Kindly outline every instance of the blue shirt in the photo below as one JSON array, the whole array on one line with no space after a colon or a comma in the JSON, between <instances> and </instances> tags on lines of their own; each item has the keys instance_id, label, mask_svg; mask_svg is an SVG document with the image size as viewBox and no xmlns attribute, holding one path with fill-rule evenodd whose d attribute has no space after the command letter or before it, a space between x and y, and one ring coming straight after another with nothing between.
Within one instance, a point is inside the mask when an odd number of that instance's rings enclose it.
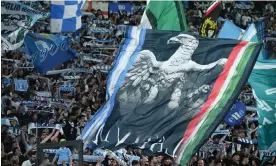
<instances>
[{"instance_id":1,"label":"blue shirt","mask_svg":"<svg viewBox=\"0 0 276 166\"><path fill-rule=\"evenodd\" d=\"M59 158L58 159L58 164L62 164L62 161L65 161L66 164L69 164L70 160L69 162L69 157L73 155L72 154L69 148L60 148L60 149L56 151L55 157Z\"/></svg>"}]
</instances>

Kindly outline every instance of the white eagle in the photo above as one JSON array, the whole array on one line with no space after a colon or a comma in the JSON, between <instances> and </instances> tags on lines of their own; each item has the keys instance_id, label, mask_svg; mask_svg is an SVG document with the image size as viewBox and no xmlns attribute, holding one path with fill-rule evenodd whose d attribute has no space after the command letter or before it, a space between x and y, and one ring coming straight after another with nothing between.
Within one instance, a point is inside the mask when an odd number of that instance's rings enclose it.
<instances>
[{"instance_id":1,"label":"white eagle","mask_svg":"<svg viewBox=\"0 0 276 166\"><path fill-rule=\"evenodd\" d=\"M177 36L173 37L168 40L167 44L174 43L180 43L179 47L176 51L168 60L163 62L157 61L155 55L149 50L144 50L138 53L137 57L133 65L129 70L126 76L125 86L124 84L123 87L127 87L140 88L144 90L149 93L142 103L149 104L156 99L159 92L167 90L173 86L173 92L170 97L170 101L168 104L168 109L174 109L179 107L179 103L181 95L181 90L185 83L187 79L187 72L198 72L209 69L213 68L217 65L222 65L222 66L226 63L227 59L223 58L217 61L210 64L204 65L199 64L195 62L191 59L194 52L198 46L199 42L196 38L190 35L186 34L180 34ZM198 90L205 93L207 92L204 87L208 87L207 84ZM190 94L189 98L192 97Z\"/></svg>"}]
</instances>

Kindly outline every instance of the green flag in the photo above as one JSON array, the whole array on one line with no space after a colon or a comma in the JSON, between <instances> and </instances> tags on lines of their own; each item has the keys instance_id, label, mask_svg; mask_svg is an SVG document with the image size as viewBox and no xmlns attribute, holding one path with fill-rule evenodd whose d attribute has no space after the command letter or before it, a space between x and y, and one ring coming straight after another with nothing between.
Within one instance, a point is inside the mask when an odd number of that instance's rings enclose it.
<instances>
[{"instance_id":1,"label":"green flag","mask_svg":"<svg viewBox=\"0 0 276 166\"><path fill-rule=\"evenodd\" d=\"M184 13L184 6L182 2L177 0L171 1L149 1L149 2L142 18L141 22L140 27L144 28L162 30L184 31L188 31L188 29L186 19Z\"/></svg>"}]
</instances>

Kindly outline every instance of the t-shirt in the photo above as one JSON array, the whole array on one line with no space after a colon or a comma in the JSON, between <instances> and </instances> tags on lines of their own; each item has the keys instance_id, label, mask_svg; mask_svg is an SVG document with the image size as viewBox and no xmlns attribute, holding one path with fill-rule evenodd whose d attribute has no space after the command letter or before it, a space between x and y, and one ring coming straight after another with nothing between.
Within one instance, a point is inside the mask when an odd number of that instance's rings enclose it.
<instances>
[{"instance_id":1,"label":"t-shirt","mask_svg":"<svg viewBox=\"0 0 276 166\"><path fill-rule=\"evenodd\" d=\"M31 164L30 160L26 160L28 161L24 161L22 164L22 166L32 166L32 162Z\"/></svg>"},{"instance_id":2,"label":"t-shirt","mask_svg":"<svg viewBox=\"0 0 276 166\"><path fill-rule=\"evenodd\" d=\"M248 21L252 21L252 18L249 16L242 16L241 20L242 18L242 25L245 26L246 26Z\"/></svg>"},{"instance_id":3,"label":"t-shirt","mask_svg":"<svg viewBox=\"0 0 276 166\"><path fill-rule=\"evenodd\" d=\"M70 160L69 162L69 157L73 155L72 154L69 148L60 148L60 149L56 151L55 157L59 158L58 159L58 164L62 164L62 161L65 161L66 164L69 164Z\"/></svg>"}]
</instances>

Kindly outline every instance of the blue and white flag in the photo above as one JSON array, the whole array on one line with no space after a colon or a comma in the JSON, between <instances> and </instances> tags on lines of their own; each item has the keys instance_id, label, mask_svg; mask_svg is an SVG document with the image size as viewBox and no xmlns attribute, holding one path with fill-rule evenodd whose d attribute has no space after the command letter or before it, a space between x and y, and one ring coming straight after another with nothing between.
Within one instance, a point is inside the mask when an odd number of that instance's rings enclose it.
<instances>
[{"instance_id":1,"label":"blue and white flag","mask_svg":"<svg viewBox=\"0 0 276 166\"><path fill-rule=\"evenodd\" d=\"M20 91L24 92L27 91L28 87L28 83L27 80L16 80L18 79L14 80L15 85L15 89L16 91Z\"/></svg>"},{"instance_id":2,"label":"blue and white flag","mask_svg":"<svg viewBox=\"0 0 276 166\"><path fill-rule=\"evenodd\" d=\"M258 140L254 139L252 140L244 138L240 138L237 140L239 143L248 144L258 144Z\"/></svg>"},{"instance_id":3,"label":"blue and white flag","mask_svg":"<svg viewBox=\"0 0 276 166\"><path fill-rule=\"evenodd\" d=\"M51 26L51 31L52 33L69 32L74 32L79 29L81 28L81 18L82 14L81 9L82 9L83 1L81 0L72 0L68 1L64 0L60 1L52 0L51 3L51 18L50 22Z\"/></svg>"},{"instance_id":4,"label":"blue and white flag","mask_svg":"<svg viewBox=\"0 0 276 166\"><path fill-rule=\"evenodd\" d=\"M2 49L7 50L13 50L17 49L22 46L24 40L23 40L28 31L34 24L38 19L43 18L47 18L49 15L49 13L41 12L19 2L13 1L2 1L1 4L1 45Z\"/></svg>"},{"instance_id":5,"label":"blue and white flag","mask_svg":"<svg viewBox=\"0 0 276 166\"><path fill-rule=\"evenodd\" d=\"M41 73L45 73L49 70L75 57L76 57L76 52L71 49L70 47L69 38L64 36L59 36L46 34L42 34L28 33L25 38L24 41L27 53L32 59L36 70Z\"/></svg>"},{"instance_id":6,"label":"blue and white flag","mask_svg":"<svg viewBox=\"0 0 276 166\"><path fill-rule=\"evenodd\" d=\"M11 126L10 121L8 118L1 118L1 125Z\"/></svg>"},{"instance_id":7,"label":"blue and white flag","mask_svg":"<svg viewBox=\"0 0 276 166\"><path fill-rule=\"evenodd\" d=\"M222 28L219 33L218 36L218 38L223 38L236 39L240 39L242 36L244 32L244 30L243 30L235 25L235 24L228 20L225 20L225 21Z\"/></svg>"},{"instance_id":8,"label":"blue and white flag","mask_svg":"<svg viewBox=\"0 0 276 166\"><path fill-rule=\"evenodd\" d=\"M246 112L246 107L244 103L240 102L236 102L233 106L230 112L229 111L227 115L226 115L224 119L225 123L231 126L240 125L242 123L244 116L245 118Z\"/></svg>"}]
</instances>

